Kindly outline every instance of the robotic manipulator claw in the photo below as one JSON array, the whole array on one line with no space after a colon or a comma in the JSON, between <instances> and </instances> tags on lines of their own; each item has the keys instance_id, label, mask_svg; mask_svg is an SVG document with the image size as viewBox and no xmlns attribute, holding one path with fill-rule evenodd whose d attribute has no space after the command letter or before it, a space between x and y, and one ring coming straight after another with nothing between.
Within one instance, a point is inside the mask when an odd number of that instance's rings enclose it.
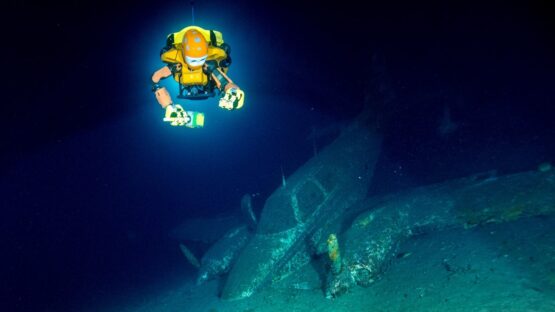
<instances>
[{"instance_id":1,"label":"robotic manipulator claw","mask_svg":"<svg viewBox=\"0 0 555 312\"><path fill-rule=\"evenodd\" d=\"M165 122L169 122L173 126L184 126L190 128L198 128L204 126L204 114L197 112L189 111L185 111L181 105L176 104L166 106L166 111L165 118L162 120Z\"/></svg>"},{"instance_id":2,"label":"robotic manipulator claw","mask_svg":"<svg viewBox=\"0 0 555 312\"><path fill-rule=\"evenodd\" d=\"M231 88L226 91L224 95L219 101L219 107L229 110L235 109L239 109L243 106L244 102L244 93L241 89L235 88Z\"/></svg>"}]
</instances>

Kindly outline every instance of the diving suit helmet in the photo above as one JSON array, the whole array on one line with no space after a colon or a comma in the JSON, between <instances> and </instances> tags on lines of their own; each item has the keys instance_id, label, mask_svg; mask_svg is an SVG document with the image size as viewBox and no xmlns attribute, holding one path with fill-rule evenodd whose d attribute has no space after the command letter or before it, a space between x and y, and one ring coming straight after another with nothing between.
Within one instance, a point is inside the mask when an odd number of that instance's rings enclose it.
<instances>
[{"instance_id":1,"label":"diving suit helmet","mask_svg":"<svg viewBox=\"0 0 555 312\"><path fill-rule=\"evenodd\" d=\"M198 30L191 29L186 32L183 37L182 47L185 61L190 69L197 69L203 66L207 58L208 54L208 45L206 40L202 34Z\"/></svg>"}]
</instances>

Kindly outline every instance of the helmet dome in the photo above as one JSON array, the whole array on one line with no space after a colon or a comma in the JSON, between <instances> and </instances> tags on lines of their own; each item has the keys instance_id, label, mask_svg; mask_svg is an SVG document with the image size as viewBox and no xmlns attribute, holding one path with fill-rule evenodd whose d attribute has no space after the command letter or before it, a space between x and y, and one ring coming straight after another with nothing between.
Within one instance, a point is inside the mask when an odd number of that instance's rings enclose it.
<instances>
[{"instance_id":1,"label":"helmet dome","mask_svg":"<svg viewBox=\"0 0 555 312\"><path fill-rule=\"evenodd\" d=\"M202 34L196 30L192 29L187 31L184 35L182 44L183 48L183 52L185 61L190 67L195 68L202 66L205 62L208 55L208 45L206 40Z\"/></svg>"}]
</instances>

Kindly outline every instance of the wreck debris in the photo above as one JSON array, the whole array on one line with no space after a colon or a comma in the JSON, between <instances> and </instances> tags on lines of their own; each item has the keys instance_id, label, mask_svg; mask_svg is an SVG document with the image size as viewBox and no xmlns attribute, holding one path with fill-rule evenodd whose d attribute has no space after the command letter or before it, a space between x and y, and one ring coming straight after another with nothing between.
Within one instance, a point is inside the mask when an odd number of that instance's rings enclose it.
<instances>
[{"instance_id":1,"label":"wreck debris","mask_svg":"<svg viewBox=\"0 0 555 312\"><path fill-rule=\"evenodd\" d=\"M330 216L341 215L354 204L365 198L380 149L381 137L376 133L369 112L364 112L333 142L289 177L286 185L279 188L268 198L263 209L257 231L238 258L230 273L222 293L222 298L228 300L242 299L251 295L260 287L272 281L284 270L291 272L303 264L300 260L309 259L305 253L307 240L311 239L315 231L321 228Z\"/></svg>"},{"instance_id":2,"label":"wreck debris","mask_svg":"<svg viewBox=\"0 0 555 312\"><path fill-rule=\"evenodd\" d=\"M554 214L555 210L555 171L530 171L477 182L474 177L465 178L434 185L422 187L388 196L379 200L369 199L367 203L368 210L357 217L343 237L345 243L344 266L342 274L333 277L327 292L328 297L338 296L354 285L367 286L374 282L386 268L388 264L397 252L397 248L401 242L415 235L449 228L462 227L467 228L483 224L513 221L523 217Z\"/></svg>"},{"instance_id":3,"label":"wreck debris","mask_svg":"<svg viewBox=\"0 0 555 312\"><path fill-rule=\"evenodd\" d=\"M200 263L195 255L183 244L179 244L180 249L185 258L189 261L188 262L196 268L200 268Z\"/></svg>"},{"instance_id":4,"label":"wreck debris","mask_svg":"<svg viewBox=\"0 0 555 312\"><path fill-rule=\"evenodd\" d=\"M334 234L330 234L327 241L328 249L328 255L330 262L331 274L336 275L340 273L342 268L341 263L341 258L338 240L337 241L337 236Z\"/></svg>"},{"instance_id":5,"label":"wreck debris","mask_svg":"<svg viewBox=\"0 0 555 312\"><path fill-rule=\"evenodd\" d=\"M206 281L226 273L230 270L236 259L246 244L253 235L246 226L241 226L231 230L213 245L210 248L202 257L197 280L197 284L200 284Z\"/></svg>"}]
</instances>

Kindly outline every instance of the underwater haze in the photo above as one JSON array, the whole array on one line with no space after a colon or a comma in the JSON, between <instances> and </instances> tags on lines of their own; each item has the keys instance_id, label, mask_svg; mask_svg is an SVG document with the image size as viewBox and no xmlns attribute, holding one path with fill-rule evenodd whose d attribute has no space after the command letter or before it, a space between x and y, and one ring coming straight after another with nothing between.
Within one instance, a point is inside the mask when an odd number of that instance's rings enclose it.
<instances>
[{"instance_id":1,"label":"underwater haze","mask_svg":"<svg viewBox=\"0 0 555 312\"><path fill-rule=\"evenodd\" d=\"M555 311L555 177L555 42L553 5L547 2L455 1L369 1L364 6L354 1L325 3L289 1L98 1L87 0L61 2L9 1L0 20L6 35L1 67L5 69L0 162L1 311L348 311L446 311ZM218 97L197 101L176 98L180 88L171 76L161 81L177 104L205 114L204 128L171 127L152 91L152 74L165 65L159 57L168 35L192 25L220 31L231 48L232 63L227 74L246 94L243 108L229 111L218 107ZM383 255L369 252L370 238L398 227ZM206 283L197 283L203 270L212 274ZM330 243L331 234L338 239L339 247Z\"/></svg>"}]
</instances>

